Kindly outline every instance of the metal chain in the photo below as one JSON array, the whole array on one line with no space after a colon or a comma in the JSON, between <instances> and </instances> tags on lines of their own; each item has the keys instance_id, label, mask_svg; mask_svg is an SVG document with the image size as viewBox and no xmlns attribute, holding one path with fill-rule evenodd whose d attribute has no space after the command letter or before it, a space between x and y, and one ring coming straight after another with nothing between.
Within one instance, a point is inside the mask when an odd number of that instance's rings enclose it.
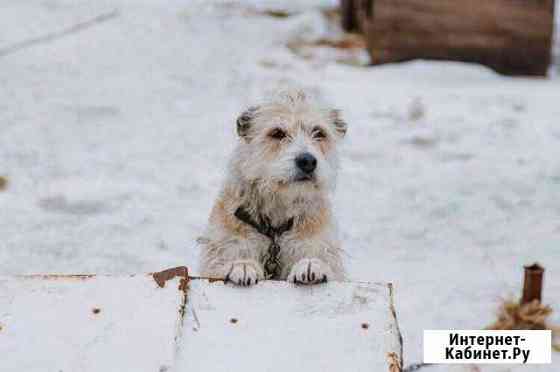
<instances>
[{"instance_id":1,"label":"metal chain","mask_svg":"<svg viewBox=\"0 0 560 372\"><path fill-rule=\"evenodd\" d=\"M265 279L271 279L279 276L278 270L280 265L279 258L280 247L276 241L276 237L274 237L264 257L263 262L264 260Z\"/></svg>"}]
</instances>

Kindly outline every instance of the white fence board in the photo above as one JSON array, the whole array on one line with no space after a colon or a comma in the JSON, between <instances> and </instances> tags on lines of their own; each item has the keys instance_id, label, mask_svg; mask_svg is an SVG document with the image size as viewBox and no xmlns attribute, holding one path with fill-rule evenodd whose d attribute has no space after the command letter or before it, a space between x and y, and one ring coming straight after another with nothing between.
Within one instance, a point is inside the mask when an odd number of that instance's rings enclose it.
<instances>
[{"instance_id":1,"label":"white fence board","mask_svg":"<svg viewBox=\"0 0 560 372\"><path fill-rule=\"evenodd\" d=\"M388 353L400 358L400 337L391 308L390 290L388 286L379 284L333 283L315 286L297 286L284 282L265 282L256 290L229 287L220 282L191 281L187 298L187 309L181 344L180 371L281 371L389 371Z\"/></svg>"},{"instance_id":2,"label":"white fence board","mask_svg":"<svg viewBox=\"0 0 560 372\"><path fill-rule=\"evenodd\" d=\"M172 364L174 355L173 341L179 317L177 312L181 299L176 285L169 285L161 290L151 277L142 275L133 277L67 277L49 276L0 278L0 371L43 372L105 372L114 371L155 372Z\"/></svg>"},{"instance_id":3,"label":"white fence board","mask_svg":"<svg viewBox=\"0 0 560 372\"><path fill-rule=\"evenodd\" d=\"M221 282L190 278L186 291L179 289L179 278L172 279L161 289L149 275L122 277L48 275L25 277L0 277L0 370L33 372L128 371L140 372L191 371L209 372L228 371L344 371L399 371L401 356L400 336L393 310L390 286L379 284L355 283L331 283L307 287L297 286L284 282L263 282L253 288L237 288Z\"/></svg>"}]
</instances>

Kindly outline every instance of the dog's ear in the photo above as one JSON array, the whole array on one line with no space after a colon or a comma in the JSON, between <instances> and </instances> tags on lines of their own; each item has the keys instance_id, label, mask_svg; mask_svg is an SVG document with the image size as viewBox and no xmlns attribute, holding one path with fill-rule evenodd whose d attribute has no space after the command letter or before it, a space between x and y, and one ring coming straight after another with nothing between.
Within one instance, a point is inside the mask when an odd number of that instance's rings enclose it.
<instances>
[{"instance_id":1,"label":"dog's ear","mask_svg":"<svg viewBox=\"0 0 560 372\"><path fill-rule=\"evenodd\" d=\"M245 111L237 118L236 125L238 135L242 138L248 139L248 135L251 127L253 124L254 119L258 110L258 106L250 107Z\"/></svg>"},{"instance_id":2,"label":"dog's ear","mask_svg":"<svg viewBox=\"0 0 560 372\"><path fill-rule=\"evenodd\" d=\"M341 138L344 137L347 131L347 124L345 120L341 117L341 111L335 109L330 111L330 118L336 132Z\"/></svg>"}]
</instances>

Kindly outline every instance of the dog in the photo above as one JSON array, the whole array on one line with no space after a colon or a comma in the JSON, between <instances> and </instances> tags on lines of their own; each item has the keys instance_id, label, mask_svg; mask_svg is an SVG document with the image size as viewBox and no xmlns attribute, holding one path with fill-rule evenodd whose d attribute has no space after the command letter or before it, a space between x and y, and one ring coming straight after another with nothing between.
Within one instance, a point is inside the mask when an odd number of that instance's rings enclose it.
<instances>
[{"instance_id":1,"label":"dog","mask_svg":"<svg viewBox=\"0 0 560 372\"><path fill-rule=\"evenodd\" d=\"M298 284L312 284L334 280L345 280L341 248L331 207L331 197L335 188L338 165L337 146L347 132L347 126L339 111L320 104L302 91L280 93L270 100L249 108L237 118L236 127L239 140L228 165L225 182L210 214L208 225L203 236L198 239L201 249L199 269L203 277L220 278L240 286L251 286L264 279L285 280Z\"/></svg>"}]
</instances>

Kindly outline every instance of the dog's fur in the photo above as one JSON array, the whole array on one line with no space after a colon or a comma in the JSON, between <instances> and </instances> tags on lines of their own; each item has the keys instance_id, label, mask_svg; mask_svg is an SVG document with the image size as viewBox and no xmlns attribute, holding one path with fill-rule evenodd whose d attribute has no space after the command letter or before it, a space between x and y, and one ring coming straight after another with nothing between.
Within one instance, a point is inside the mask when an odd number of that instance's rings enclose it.
<instances>
[{"instance_id":1,"label":"dog's fur","mask_svg":"<svg viewBox=\"0 0 560 372\"><path fill-rule=\"evenodd\" d=\"M311 284L326 280L344 280L344 270L341 258L341 250L331 209L330 196L334 190L338 163L336 148L338 141L346 134L346 123L341 119L339 111L325 108L315 103L301 91L282 93L272 100L251 108L242 113L237 121L237 131L240 138L229 165L225 183L211 213L206 233L198 240L202 248L200 265L202 277L225 278L238 285L251 285L264 278L262 258L269 248L270 240L234 215L237 208L242 205L255 221L264 216L270 220L273 226L278 226L293 217L293 227L279 238L280 276L275 278L303 284ZM295 164L295 157L303 153L311 153L318 161L312 180L302 180L300 171Z\"/></svg>"}]
</instances>

